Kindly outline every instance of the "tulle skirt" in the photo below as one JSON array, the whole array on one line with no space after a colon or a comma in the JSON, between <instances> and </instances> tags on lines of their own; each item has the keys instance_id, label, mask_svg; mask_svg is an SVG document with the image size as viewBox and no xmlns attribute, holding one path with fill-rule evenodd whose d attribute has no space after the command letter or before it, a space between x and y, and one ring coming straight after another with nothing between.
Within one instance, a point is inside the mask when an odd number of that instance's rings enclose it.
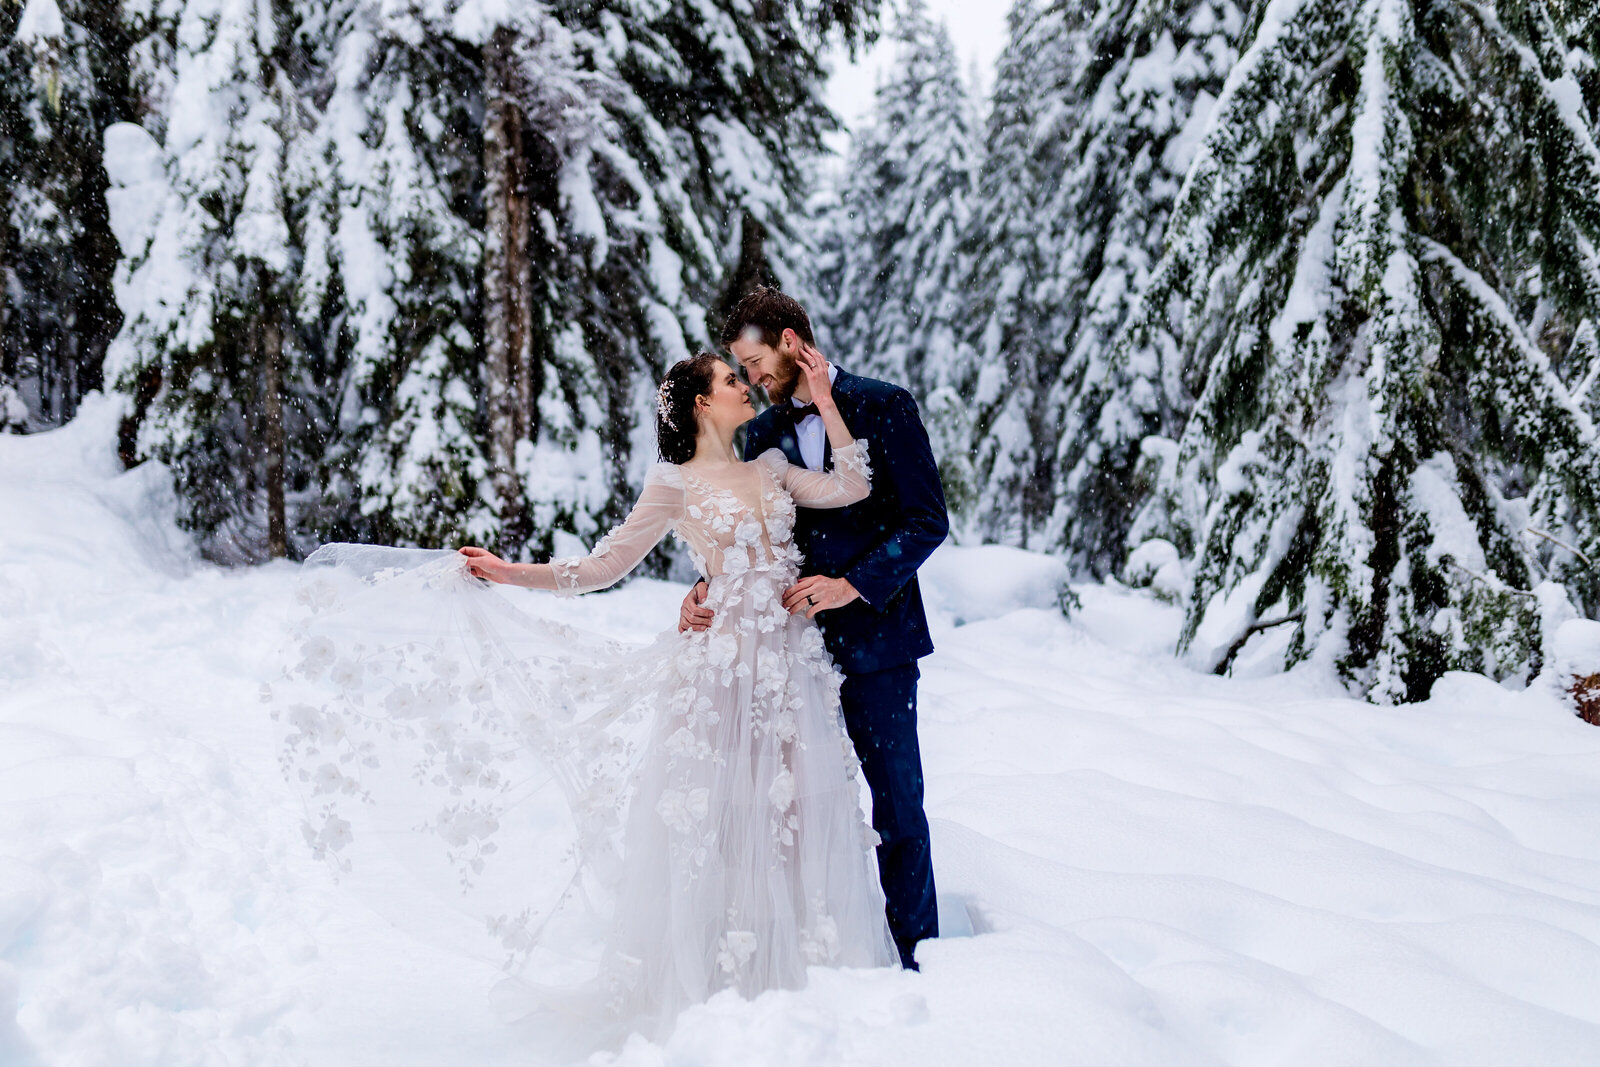
<instances>
[{"instance_id":1,"label":"tulle skirt","mask_svg":"<svg viewBox=\"0 0 1600 1067\"><path fill-rule=\"evenodd\" d=\"M860 808L859 764L839 714L839 676L829 659L816 624L783 611L780 592L795 580L792 569L780 567L713 579L707 602L716 614L712 630L673 641L667 685L658 697L659 713L630 808L623 854L624 878L604 971L612 986L611 1008L623 1017L652 1020L659 1031L684 1007L729 987L749 996L767 989L801 987L809 965L876 967L898 960L888 931L873 849L878 839Z\"/></svg>"},{"instance_id":2,"label":"tulle skirt","mask_svg":"<svg viewBox=\"0 0 1600 1067\"><path fill-rule=\"evenodd\" d=\"M514 973L494 995L507 1016L554 1014L591 1044L613 1043L633 1031L664 1037L682 1009L729 988L743 995L802 986L811 965L870 967L896 964L873 852L878 839L863 812L859 765L839 712L839 680L814 623L784 612L779 598L796 574L788 563L715 577L708 590L715 624L704 634L665 634L647 648L628 647L530 616L467 575L456 554L335 545L309 558L291 652L271 699L285 726L284 769L308 793L306 840L334 866L348 864L352 805L383 810L385 793L428 796L427 816L412 823L441 846L468 888L494 866L509 818L531 783L558 796L570 828L564 838L540 837L532 847L553 850L527 906L489 918ZM558 921L576 900L598 919L588 929L604 931L598 969L554 968L550 958L583 950Z\"/></svg>"}]
</instances>

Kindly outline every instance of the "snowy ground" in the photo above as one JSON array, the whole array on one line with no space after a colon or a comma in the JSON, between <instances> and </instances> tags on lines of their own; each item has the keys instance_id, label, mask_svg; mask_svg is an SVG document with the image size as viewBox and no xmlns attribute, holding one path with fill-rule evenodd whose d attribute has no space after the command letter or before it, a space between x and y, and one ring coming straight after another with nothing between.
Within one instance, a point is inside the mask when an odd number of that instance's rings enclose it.
<instances>
[{"instance_id":1,"label":"snowy ground","mask_svg":"<svg viewBox=\"0 0 1600 1067\"><path fill-rule=\"evenodd\" d=\"M727 996L686 1013L666 1047L635 1041L613 1058L617 1064L1596 1064L1600 1049L1600 735L1542 693L1509 693L1473 675L1446 678L1428 704L1384 711L1348 700L1308 675L1225 680L1190 673L1169 656L1176 623L1170 610L1115 588L1081 587L1084 610L1069 623L1048 607L1052 561L999 549L943 550L924 572L938 607L938 653L924 663L923 737L940 891L970 914L974 933L925 945L923 974L814 971L810 988L746 1002ZM532 1038L495 1020L485 995L500 973L459 911L387 871L334 882L299 840L299 799L278 775L273 729L256 695L276 649L295 567L224 571L195 562L162 514L160 488L145 471L117 475L110 453L112 411L92 403L75 425L37 438L0 437L0 1065L312 1064L341 1067L531 1063ZM525 604L639 640L671 622L680 590L643 580L569 606L529 593Z\"/></svg>"}]
</instances>

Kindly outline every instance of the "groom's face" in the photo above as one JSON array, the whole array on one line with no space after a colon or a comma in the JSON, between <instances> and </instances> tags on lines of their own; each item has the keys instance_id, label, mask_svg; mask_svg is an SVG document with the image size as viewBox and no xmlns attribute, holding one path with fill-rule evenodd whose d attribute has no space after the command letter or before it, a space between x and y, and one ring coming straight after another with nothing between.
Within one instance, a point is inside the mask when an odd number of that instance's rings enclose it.
<instances>
[{"instance_id":1,"label":"groom's face","mask_svg":"<svg viewBox=\"0 0 1600 1067\"><path fill-rule=\"evenodd\" d=\"M764 342L760 329L753 328L746 331L730 345L730 350L752 384L763 389L773 404L788 403L801 374L797 359L799 344L793 330L785 330L781 336L777 348Z\"/></svg>"}]
</instances>

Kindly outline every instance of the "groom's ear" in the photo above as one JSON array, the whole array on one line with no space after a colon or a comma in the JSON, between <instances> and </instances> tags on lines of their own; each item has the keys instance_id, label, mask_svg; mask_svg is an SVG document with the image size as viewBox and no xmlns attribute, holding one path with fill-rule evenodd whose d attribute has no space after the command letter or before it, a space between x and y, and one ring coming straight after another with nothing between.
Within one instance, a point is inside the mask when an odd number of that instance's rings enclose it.
<instances>
[{"instance_id":1,"label":"groom's ear","mask_svg":"<svg viewBox=\"0 0 1600 1067\"><path fill-rule=\"evenodd\" d=\"M783 352L793 354L799 352L800 342L797 333L791 328L785 328L780 337L780 347Z\"/></svg>"}]
</instances>

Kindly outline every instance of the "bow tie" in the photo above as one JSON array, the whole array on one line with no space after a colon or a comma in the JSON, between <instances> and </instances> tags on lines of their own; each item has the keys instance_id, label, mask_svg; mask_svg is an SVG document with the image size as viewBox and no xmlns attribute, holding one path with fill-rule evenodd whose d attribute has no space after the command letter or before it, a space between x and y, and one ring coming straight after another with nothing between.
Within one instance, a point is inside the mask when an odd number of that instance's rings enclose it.
<instances>
[{"instance_id":1,"label":"bow tie","mask_svg":"<svg viewBox=\"0 0 1600 1067\"><path fill-rule=\"evenodd\" d=\"M792 417L796 424L809 416L820 414L817 406L813 403L809 403L804 405L796 406L792 404L789 406Z\"/></svg>"}]
</instances>

